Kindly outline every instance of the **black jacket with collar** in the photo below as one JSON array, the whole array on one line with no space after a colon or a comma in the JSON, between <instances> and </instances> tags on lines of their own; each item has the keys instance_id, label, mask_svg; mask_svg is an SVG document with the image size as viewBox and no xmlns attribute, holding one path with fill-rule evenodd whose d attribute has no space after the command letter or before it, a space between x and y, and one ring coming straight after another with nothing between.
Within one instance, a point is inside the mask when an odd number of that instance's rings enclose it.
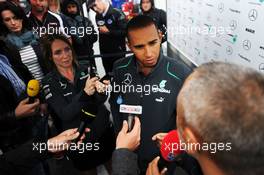
<instances>
[{"instance_id":1,"label":"black jacket with collar","mask_svg":"<svg viewBox=\"0 0 264 175\"><path fill-rule=\"evenodd\" d=\"M106 34L99 33L99 41L100 49L101 53L116 53L123 52L126 50L125 41L125 31L127 22L126 21L125 16L122 11L119 10L114 8L110 5L108 10L105 16L101 14L97 14L96 17L96 22L98 27L103 24L107 27L110 32Z\"/></svg>"},{"instance_id":2,"label":"black jacket with collar","mask_svg":"<svg viewBox=\"0 0 264 175\"><path fill-rule=\"evenodd\" d=\"M142 114L140 115L141 127L141 143L138 149L139 161L141 168L145 169L150 161L159 154L159 150L156 145L151 139L154 134L162 132L168 132L176 127L176 99L185 79L191 72L190 68L177 60L163 55L160 52L160 56L158 62L149 75L145 76L139 72L137 62L135 56L129 57L116 61L113 69L114 75L112 86L114 87L110 98L111 110L113 117L116 134L121 129L123 120L127 119L127 115L119 112L119 104L136 105L142 105ZM118 88L122 91L117 92Z\"/></svg>"},{"instance_id":3,"label":"black jacket with collar","mask_svg":"<svg viewBox=\"0 0 264 175\"><path fill-rule=\"evenodd\" d=\"M109 112L104 105L104 101L106 100L107 96L98 94L96 92L93 96L88 96L83 90L85 86L86 80L88 76L87 68L75 68L75 74L74 83L70 83L67 79L62 76L55 70L54 70L45 77L43 83L43 89L47 103L51 112L51 116L53 117L56 129L60 132L67 129L72 128L79 128L82 118L81 110L84 109L90 113L97 112L96 117L92 122L87 124L87 127L91 129L89 133L88 132L84 141L85 144L99 144L100 149L96 151L92 150L88 151L84 151L84 153L80 154L76 151L72 151L69 155L76 167L84 170L95 167L100 164L110 159L114 146L115 141L112 127L109 116Z\"/></svg>"},{"instance_id":4,"label":"black jacket with collar","mask_svg":"<svg viewBox=\"0 0 264 175\"><path fill-rule=\"evenodd\" d=\"M103 95L95 94L89 97L84 90L85 85L87 78L89 75L86 68L82 68L76 67L75 72L74 83L71 83L56 70L54 70L45 77L43 81L43 91L45 95L45 99L48 105L55 122L56 127L59 132L63 131L67 129L79 127L81 120L81 110L85 108L91 113L95 113L98 112L98 116L95 120L90 127L97 127L94 125L99 124L105 128L104 124L109 121L106 117L109 117L109 112L104 105L104 101L105 101L107 97ZM99 123L97 122L102 119L103 123Z\"/></svg>"},{"instance_id":5,"label":"black jacket with collar","mask_svg":"<svg viewBox=\"0 0 264 175\"><path fill-rule=\"evenodd\" d=\"M50 11L47 11L44 16L42 21L38 20L30 11L28 18L32 27L34 33L35 33L40 37L41 37L46 34L56 34L60 33L66 35L64 36L69 37L65 31L64 27L68 27L67 22L63 17Z\"/></svg>"}]
</instances>

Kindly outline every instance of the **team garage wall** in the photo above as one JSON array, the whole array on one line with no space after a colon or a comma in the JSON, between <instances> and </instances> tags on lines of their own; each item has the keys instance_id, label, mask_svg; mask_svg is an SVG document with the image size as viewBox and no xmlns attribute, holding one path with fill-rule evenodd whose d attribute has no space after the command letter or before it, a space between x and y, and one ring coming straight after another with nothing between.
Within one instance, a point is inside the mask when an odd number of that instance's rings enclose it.
<instances>
[{"instance_id":1,"label":"team garage wall","mask_svg":"<svg viewBox=\"0 0 264 175\"><path fill-rule=\"evenodd\" d=\"M260 71L264 72L264 0L181 0L167 0L168 35L168 42L170 53L176 53L186 61L195 65L199 65L205 62L214 61L219 61L232 62L248 66Z\"/></svg>"}]
</instances>

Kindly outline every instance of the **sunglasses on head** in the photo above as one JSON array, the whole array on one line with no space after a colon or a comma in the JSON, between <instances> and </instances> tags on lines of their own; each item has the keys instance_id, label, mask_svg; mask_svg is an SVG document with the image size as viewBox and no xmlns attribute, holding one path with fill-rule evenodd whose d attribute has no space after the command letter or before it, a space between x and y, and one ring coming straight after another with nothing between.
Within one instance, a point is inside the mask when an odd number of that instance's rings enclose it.
<instances>
[{"instance_id":1,"label":"sunglasses on head","mask_svg":"<svg viewBox=\"0 0 264 175\"><path fill-rule=\"evenodd\" d=\"M96 3L94 2L89 6L92 8L96 6Z\"/></svg>"},{"instance_id":2,"label":"sunglasses on head","mask_svg":"<svg viewBox=\"0 0 264 175\"><path fill-rule=\"evenodd\" d=\"M92 8L96 6L95 0L90 0L86 2L88 3L88 8Z\"/></svg>"}]
</instances>

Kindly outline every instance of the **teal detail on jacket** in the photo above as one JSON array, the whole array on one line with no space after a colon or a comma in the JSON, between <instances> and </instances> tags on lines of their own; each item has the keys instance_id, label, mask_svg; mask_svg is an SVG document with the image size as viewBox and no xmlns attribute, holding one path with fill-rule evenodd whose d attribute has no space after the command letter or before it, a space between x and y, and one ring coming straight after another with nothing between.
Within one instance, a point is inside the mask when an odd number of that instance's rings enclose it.
<instances>
[{"instance_id":1,"label":"teal detail on jacket","mask_svg":"<svg viewBox=\"0 0 264 175\"><path fill-rule=\"evenodd\" d=\"M116 69L119 69L128 67L132 60L132 58L130 58L130 59L126 65L122 65L117 67Z\"/></svg>"},{"instance_id":2,"label":"teal detail on jacket","mask_svg":"<svg viewBox=\"0 0 264 175\"><path fill-rule=\"evenodd\" d=\"M181 81L182 81L178 76L169 71L170 62L168 62L167 65L167 73L173 77Z\"/></svg>"}]
</instances>

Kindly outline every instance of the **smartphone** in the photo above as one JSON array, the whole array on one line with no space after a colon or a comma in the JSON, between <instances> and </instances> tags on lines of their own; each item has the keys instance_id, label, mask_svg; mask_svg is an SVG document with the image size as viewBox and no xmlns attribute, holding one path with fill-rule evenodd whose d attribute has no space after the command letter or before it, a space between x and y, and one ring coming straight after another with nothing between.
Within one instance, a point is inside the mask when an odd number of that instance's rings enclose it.
<instances>
[{"instance_id":1,"label":"smartphone","mask_svg":"<svg viewBox=\"0 0 264 175\"><path fill-rule=\"evenodd\" d=\"M108 74L106 74L106 75L102 77L99 81L103 83L104 80L109 80L110 82L113 76Z\"/></svg>"}]
</instances>

